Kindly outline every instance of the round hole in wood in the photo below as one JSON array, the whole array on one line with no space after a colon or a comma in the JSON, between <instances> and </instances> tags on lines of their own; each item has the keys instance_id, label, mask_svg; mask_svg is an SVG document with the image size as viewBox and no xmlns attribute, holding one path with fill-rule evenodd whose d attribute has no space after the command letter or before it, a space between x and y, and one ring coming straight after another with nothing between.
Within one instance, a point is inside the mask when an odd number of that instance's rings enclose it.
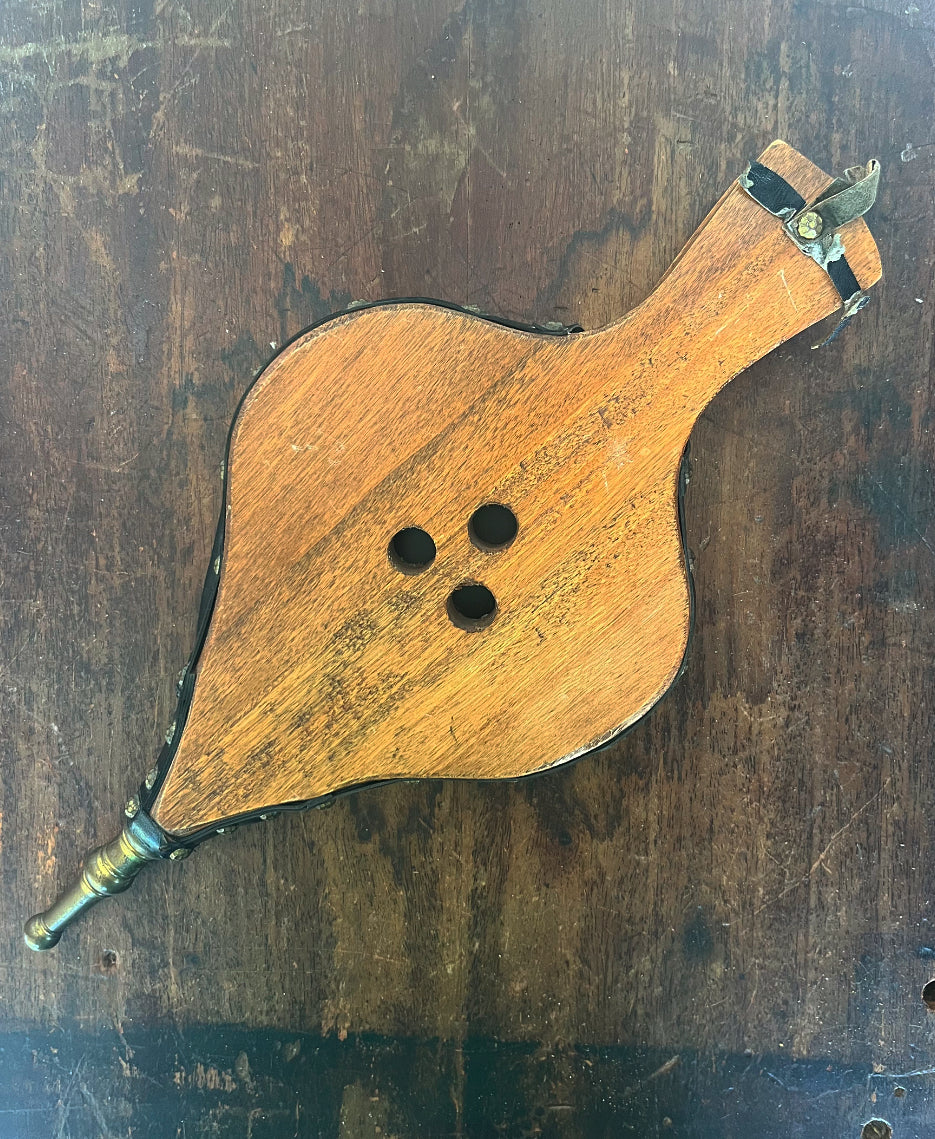
<instances>
[{"instance_id":1,"label":"round hole in wood","mask_svg":"<svg viewBox=\"0 0 935 1139\"><path fill-rule=\"evenodd\" d=\"M861 1139L892 1139L893 1135L893 1130L891 1124L887 1121L883 1119L871 1119L864 1124L861 1131Z\"/></svg>"},{"instance_id":2,"label":"round hole in wood","mask_svg":"<svg viewBox=\"0 0 935 1139\"><path fill-rule=\"evenodd\" d=\"M497 607L496 599L490 590L482 584L474 582L468 582L461 585L450 594L447 603L447 612L450 619L457 627L470 631L483 628L491 623L496 613Z\"/></svg>"},{"instance_id":3,"label":"round hole in wood","mask_svg":"<svg viewBox=\"0 0 935 1139\"><path fill-rule=\"evenodd\" d=\"M503 549L513 541L518 531L518 524L515 514L508 506L491 502L480 506L472 515L468 524L468 531L471 542L478 548L487 551Z\"/></svg>"},{"instance_id":4,"label":"round hole in wood","mask_svg":"<svg viewBox=\"0 0 935 1139\"><path fill-rule=\"evenodd\" d=\"M388 549L389 560L394 567L402 573L415 574L424 570L432 563L436 555L436 546L430 535L423 529L416 527L407 527L397 532L391 540Z\"/></svg>"},{"instance_id":5,"label":"round hole in wood","mask_svg":"<svg viewBox=\"0 0 935 1139\"><path fill-rule=\"evenodd\" d=\"M922 999L929 1011L935 1012L935 978L926 983L921 994Z\"/></svg>"}]
</instances>

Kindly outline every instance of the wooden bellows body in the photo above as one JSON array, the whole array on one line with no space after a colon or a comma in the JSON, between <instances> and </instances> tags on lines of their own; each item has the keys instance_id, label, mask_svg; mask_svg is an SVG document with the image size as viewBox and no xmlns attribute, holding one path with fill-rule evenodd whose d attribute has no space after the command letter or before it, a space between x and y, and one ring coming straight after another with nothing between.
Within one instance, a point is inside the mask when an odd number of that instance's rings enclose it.
<instances>
[{"instance_id":1,"label":"wooden bellows body","mask_svg":"<svg viewBox=\"0 0 935 1139\"><path fill-rule=\"evenodd\" d=\"M246 817L312 801L372 781L415 777L510 778L558 764L609 741L652 707L675 678L687 648L691 598L678 509L681 459L698 414L729 379L790 337L835 312L844 296L850 313L882 274L876 247L862 219L846 221L853 188L829 176L779 141L722 197L650 297L619 322L593 333L529 331L432 303L390 302L338 315L295 340L270 364L247 394L231 429L223 515L206 587L199 638L161 760L127 808L129 820L119 838L89 855L81 875L49 910L26 923L27 945L49 949L74 918L100 898L124 889L147 860L183 857L204 838ZM776 202L784 194L812 211L783 227ZM801 243L822 228L822 214L833 222L810 253Z\"/></svg>"},{"instance_id":2,"label":"wooden bellows body","mask_svg":"<svg viewBox=\"0 0 935 1139\"><path fill-rule=\"evenodd\" d=\"M151 813L166 831L182 834L275 804L307 800L371 780L433 776L486 778L519 776L580 755L621 732L657 702L679 670L688 639L690 595L677 511L678 467L693 425L705 405L731 377L790 337L835 311L841 301L827 274L795 246L774 218L734 183L699 229L654 293L620 322L598 331L559 337L507 328L466 313L426 304L392 304L341 315L294 342L262 373L238 415L231 439L225 539L218 596L179 748ZM829 177L785 144L774 143L761 158L807 198L819 194ZM516 521L516 537L501 549L478 542L468 523L486 502L506 506ZM876 247L862 219L843 232L849 263L864 288L881 276ZM393 558L393 536L410 527L426 532L437 549L421 573ZM484 621L459 620L450 598L465 583L480 583L496 606Z\"/></svg>"}]
</instances>

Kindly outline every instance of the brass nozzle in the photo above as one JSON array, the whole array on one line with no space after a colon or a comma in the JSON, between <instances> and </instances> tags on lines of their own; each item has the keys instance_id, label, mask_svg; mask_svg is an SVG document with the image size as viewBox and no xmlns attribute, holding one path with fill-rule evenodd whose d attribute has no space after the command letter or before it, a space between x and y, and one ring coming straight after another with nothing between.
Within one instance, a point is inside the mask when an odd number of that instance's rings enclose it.
<instances>
[{"instance_id":1,"label":"brass nozzle","mask_svg":"<svg viewBox=\"0 0 935 1139\"><path fill-rule=\"evenodd\" d=\"M119 893L127 889L145 864L159 857L135 831L131 822L110 842L92 851L87 857L78 878L46 911L31 918L24 927L24 939L29 948L38 951L50 949L57 944L64 929L77 919L79 915L106 897Z\"/></svg>"}]
</instances>

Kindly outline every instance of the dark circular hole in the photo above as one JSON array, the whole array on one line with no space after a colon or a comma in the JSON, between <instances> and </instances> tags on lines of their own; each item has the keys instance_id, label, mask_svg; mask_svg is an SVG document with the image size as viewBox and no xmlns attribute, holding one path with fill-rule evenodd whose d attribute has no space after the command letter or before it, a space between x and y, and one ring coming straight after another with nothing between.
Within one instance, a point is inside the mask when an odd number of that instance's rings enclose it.
<instances>
[{"instance_id":1,"label":"dark circular hole","mask_svg":"<svg viewBox=\"0 0 935 1139\"><path fill-rule=\"evenodd\" d=\"M483 550L494 550L504 548L510 544L516 536L518 529L518 523L515 515L508 507L497 503L487 503L478 508L472 515L468 524L469 537L474 545Z\"/></svg>"},{"instance_id":2,"label":"dark circular hole","mask_svg":"<svg viewBox=\"0 0 935 1139\"><path fill-rule=\"evenodd\" d=\"M430 565L436 556L436 546L430 535L423 529L416 527L407 527L396 533L390 541L388 552L390 560L394 567L404 573L412 574L419 573Z\"/></svg>"},{"instance_id":3,"label":"dark circular hole","mask_svg":"<svg viewBox=\"0 0 935 1139\"><path fill-rule=\"evenodd\" d=\"M893 1133L892 1127L886 1120L880 1119L871 1119L863 1125L861 1133L861 1139L892 1139Z\"/></svg>"},{"instance_id":4,"label":"dark circular hole","mask_svg":"<svg viewBox=\"0 0 935 1139\"><path fill-rule=\"evenodd\" d=\"M492 622L497 607L495 598L489 589L478 583L465 583L454 590L448 598L447 607L448 616L453 623L460 628L470 630L482 628Z\"/></svg>"},{"instance_id":5,"label":"dark circular hole","mask_svg":"<svg viewBox=\"0 0 935 1139\"><path fill-rule=\"evenodd\" d=\"M935 979L928 981L923 988L921 995L923 1001L929 1010L935 1012Z\"/></svg>"}]
</instances>

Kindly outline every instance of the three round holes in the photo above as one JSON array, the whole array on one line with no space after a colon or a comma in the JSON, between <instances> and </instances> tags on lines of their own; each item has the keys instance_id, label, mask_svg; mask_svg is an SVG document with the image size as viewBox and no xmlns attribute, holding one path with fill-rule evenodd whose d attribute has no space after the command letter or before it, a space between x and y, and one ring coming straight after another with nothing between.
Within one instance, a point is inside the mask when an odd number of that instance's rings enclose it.
<instances>
[{"instance_id":1,"label":"three round holes","mask_svg":"<svg viewBox=\"0 0 935 1139\"><path fill-rule=\"evenodd\" d=\"M518 531L517 519L509 507L496 503L486 503L473 512L468 522L468 536L475 547L486 552L503 550L512 543ZM469 581L461 584L451 592L446 603L446 611L453 624L465 630L477 630L491 623L496 613L497 603L491 591L479 582ZM417 574L428 568L434 560L437 552L435 542L425 530L417 527L407 527L395 533L389 544L388 555L390 562L399 572L409 575Z\"/></svg>"}]
</instances>

